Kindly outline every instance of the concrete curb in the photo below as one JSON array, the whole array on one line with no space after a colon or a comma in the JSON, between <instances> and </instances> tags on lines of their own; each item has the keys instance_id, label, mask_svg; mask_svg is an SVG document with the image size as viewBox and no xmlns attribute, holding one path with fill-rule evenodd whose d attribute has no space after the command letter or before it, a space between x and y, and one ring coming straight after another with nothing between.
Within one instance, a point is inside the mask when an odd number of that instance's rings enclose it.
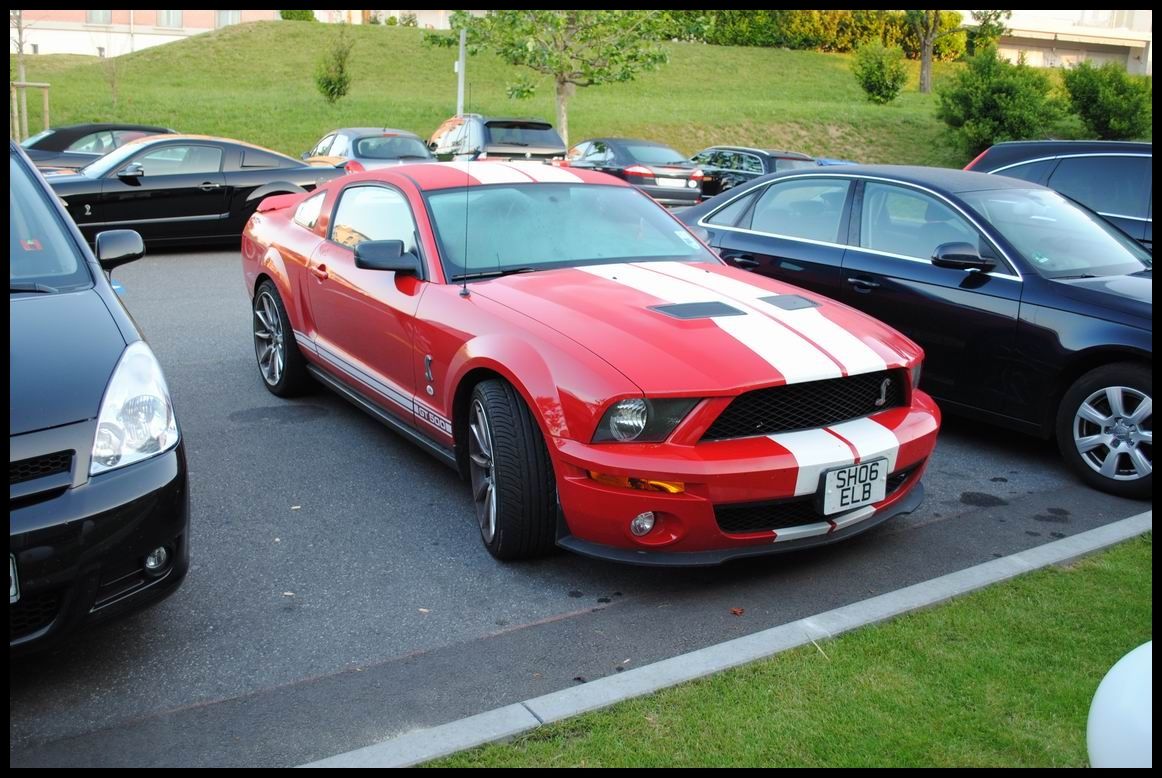
<instances>
[{"instance_id":1,"label":"concrete curb","mask_svg":"<svg viewBox=\"0 0 1162 778\"><path fill-rule=\"evenodd\" d=\"M604 678L432 728L411 731L377 744L307 764L300 767L399 767L410 766L490 742L512 737L547 723L564 719L773 655L783 651L913 611L1049 565L1065 562L1148 532L1152 529L1152 510L1130 518L840 608Z\"/></svg>"}]
</instances>

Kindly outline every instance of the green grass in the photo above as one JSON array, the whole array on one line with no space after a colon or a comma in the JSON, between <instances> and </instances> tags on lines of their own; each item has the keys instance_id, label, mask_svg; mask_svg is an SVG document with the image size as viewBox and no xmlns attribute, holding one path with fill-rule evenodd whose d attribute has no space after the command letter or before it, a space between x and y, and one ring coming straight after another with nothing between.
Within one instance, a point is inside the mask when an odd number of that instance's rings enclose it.
<instances>
[{"instance_id":1,"label":"green grass","mask_svg":"<svg viewBox=\"0 0 1162 778\"><path fill-rule=\"evenodd\" d=\"M1100 679L1120 657L1152 637L1152 535L1147 535L1067 566L1048 568L929 609L725 673L539 729L510 744L486 746L429 764L436 766L617 766L945 766L1054 767L1087 765L1086 726L1089 706Z\"/></svg>"},{"instance_id":2,"label":"green grass","mask_svg":"<svg viewBox=\"0 0 1162 778\"><path fill-rule=\"evenodd\" d=\"M354 26L353 80L350 94L332 107L325 103L314 85L315 66L337 29L332 25L279 21L239 25L117 58L118 102L114 109L107 61L71 55L26 56L28 79L51 82L53 123L115 120L168 125L183 131L236 137L297 156L334 127L384 124L411 130L427 138L439 123L455 112L456 78L452 68L455 50L423 46L421 29ZM910 61L910 82L898 99L885 107L867 102L850 71L850 56L810 52L673 43L669 64L632 82L580 89L570 103L570 137L573 142L597 135L628 135L664 141L689 154L711 144L730 143L799 150L816 155L864 161L961 166L967 162L935 117L935 96L917 92L918 64ZM542 79L534 99L519 101L506 98L505 86L518 72L487 53L469 59L470 109L486 113L541 116L555 122L553 89ZM39 95L30 93L30 132L41 128ZM935 74L937 83L961 65L937 63Z\"/></svg>"}]
</instances>

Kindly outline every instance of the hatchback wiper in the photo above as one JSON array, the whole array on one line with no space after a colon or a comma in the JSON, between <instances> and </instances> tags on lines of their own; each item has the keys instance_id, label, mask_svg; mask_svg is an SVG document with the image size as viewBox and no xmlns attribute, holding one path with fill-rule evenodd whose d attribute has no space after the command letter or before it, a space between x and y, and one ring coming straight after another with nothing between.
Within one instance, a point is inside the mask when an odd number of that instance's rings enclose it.
<instances>
[{"instance_id":1,"label":"hatchback wiper","mask_svg":"<svg viewBox=\"0 0 1162 778\"><path fill-rule=\"evenodd\" d=\"M462 274L452 276L452 281L458 281L505 276L515 274L530 272L535 272L538 268L530 267L520 267L514 268L500 269Z\"/></svg>"},{"instance_id":2,"label":"hatchback wiper","mask_svg":"<svg viewBox=\"0 0 1162 778\"><path fill-rule=\"evenodd\" d=\"M16 283L10 282L10 294L15 293L55 293L59 291L55 288L41 283Z\"/></svg>"}]
</instances>

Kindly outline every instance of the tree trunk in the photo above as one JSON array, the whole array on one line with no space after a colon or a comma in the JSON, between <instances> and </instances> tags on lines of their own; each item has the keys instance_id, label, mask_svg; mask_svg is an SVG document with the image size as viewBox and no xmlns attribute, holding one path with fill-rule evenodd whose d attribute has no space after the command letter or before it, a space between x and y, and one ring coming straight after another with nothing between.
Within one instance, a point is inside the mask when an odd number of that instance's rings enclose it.
<instances>
[{"instance_id":1,"label":"tree trunk","mask_svg":"<svg viewBox=\"0 0 1162 778\"><path fill-rule=\"evenodd\" d=\"M933 43L929 41L924 44L921 54L920 77L920 93L931 93L932 86Z\"/></svg>"},{"instance_id":2,"label":"tree trunk","mask_svg":"<svg viewBox=\"0 0 1162 778\"><path fill-rule=\"evenodd\" d=\"M568 118L567 105L569 97L573 94L575 90L572 84L567 82L558 80L556 84L556 112L557 124L556 128L567 148L569 144L568 137Z\"/></svg>"},{"instance_id":3,"label":"tree trunk","mask_svg":"<svg viewBox=\"0 0 1162 778\"><path fill-rule=\"evenodd\" d=\"M18 81L27 82L24 55L25 42L24 36L25 27L23 23L22 10L16 10ZM27 111L27 88L21 87L19 91L19 124L17 131L21 140L29 137Z\"/></svg>"},{"instance_id":4,"label":"tree trunk","mask_svg":"<svg viewBox=\"0 0 1162 778\"><path fill-rule=\"evenodd\" d=\"M927 11L922 11L924 16L921 31L921 55L920 78L920 93L931 93L932 85L932 70L935 41L939 27L939 11Z\"/></svg>"}]
</instances>

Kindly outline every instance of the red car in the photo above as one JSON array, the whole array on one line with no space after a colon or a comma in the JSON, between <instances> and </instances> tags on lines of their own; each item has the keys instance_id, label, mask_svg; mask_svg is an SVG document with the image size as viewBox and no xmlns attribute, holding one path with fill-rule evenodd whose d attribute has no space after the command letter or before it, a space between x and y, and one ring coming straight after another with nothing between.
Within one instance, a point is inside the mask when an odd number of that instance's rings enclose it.
<instances>
[{"instance_id":1,"label":"red car","mask_svg":"<svg viewBox=\"0 0 1162 778\"><path fill-rule=\"evenodd\" d=\"M495 557L506 560L541 555L557 545L583 554L639 564L696 565L837 541L916 508L922 499L921 477L936 440L940 411L917 386L923 351L911 341L865 314L795 287L727 266L668 212L628 184L604 174L531 163L462 163L406 165L343 177L308 193L268 198L249 222L241 239L245 285L253 301L254 344L262 381L278 397L300 393L316 379L455 468L470 480L483 542Z\"/></svg>"}]
</instances>

